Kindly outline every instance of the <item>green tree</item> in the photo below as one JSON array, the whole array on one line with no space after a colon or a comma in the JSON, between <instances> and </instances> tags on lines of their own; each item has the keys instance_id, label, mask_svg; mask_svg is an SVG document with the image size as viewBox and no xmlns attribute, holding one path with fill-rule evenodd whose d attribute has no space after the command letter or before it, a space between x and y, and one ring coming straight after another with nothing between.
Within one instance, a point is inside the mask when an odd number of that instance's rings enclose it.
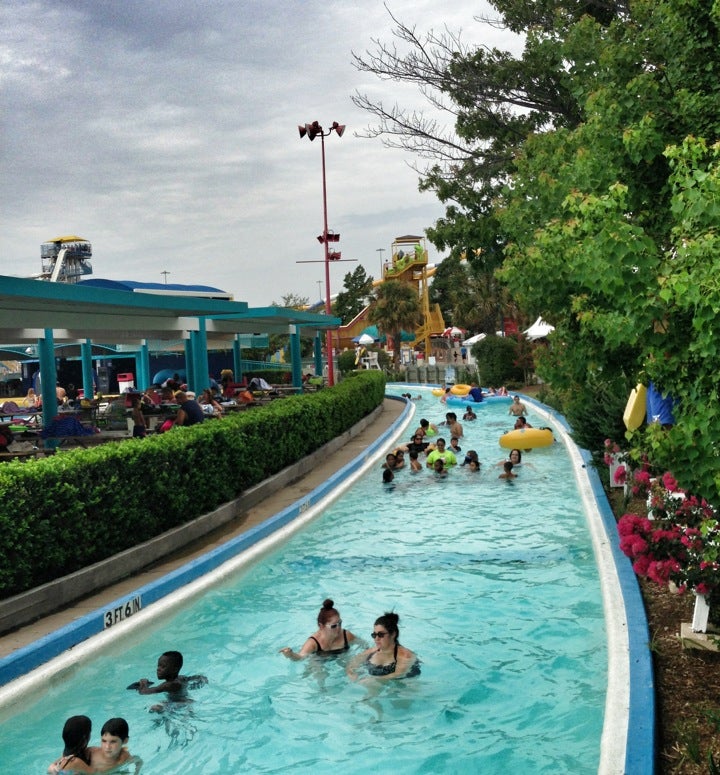
<instances>
[{"instance_id":1,"label":"green tree","mask_svg":"<svg viewBox=\"0 0 720 775\"><path fill-rule=\"evenodd\" d=\"M360 265L351 273L347 273L344 278L344 290L338 293L333 306L333 314L342 319L343 324L347 324L357 316L368 304L369 298L372 293L373 277L366 274L364 266Z\"/></svg>"},{"instance_id":2,"label":"green tree","mask_svg":"<svg viewBox=\"0 0 720 775\"><path fill-rule=\"evenodd\" d=\"M491 386L500 386L510 382L520 382L523 378L523 370L521 366L516 365L518 347L517 342L510 338L500 337L491 335L472 346L472 353L478 365L478 370L482 383Z\"/></svg>"},{"instance_id":3,"label":"green tree","mask_svg":"<svg viewBox=\"0 0 720 775\"><path fill-rule=\"evenodd\" d=\"M412 331L422 323L422 308L416 290L409 284L394 279L381 283L375 290L374 301L369 313L369 321L377 326L379 331L392 339L394 346L394 366L398 366L400 354L401 330Z\"/></svg>"},{"instance_id":4,"label":"green tree","mask_svg":"<svg viewBox=\"0 0 720 775\"><path fill-rule=\"evenodd\" d=\"M309 297L300 295L292 292L289 292L282 295L280 303L273 301L271 305L272 306L302 310L309 306Z\"/></svg>"},{"instance_id":5,"label":"green tree","mask_svg":"<svg viewBox=\"0 0 720 775\"><path fill-rule=\"evenodd\" d=\"M495 272L482 257L482 250L476 249L469 260L464 260L452 255L442 261L436 270L430 290L430 302L439 304L446 322L460 327L469 331L495 334L501 327L503 316L517 317L519 313L512 303L505 287L497 278Z\"/></svg>"},{"instance_id":6,"label":"green tree","mask_svg":"<svg viewBox=\"0 0 720 775\"><path fill-rule=\"evenodd\" d=\"M717 330L720 293L717 281L718 152L701 138L717 138L720 116L716 85L720 74L718 11L704 2L648 2L634 2L630 16L605 26L585 17L568 29L561 44L586 119L575 128L560 128L528 137L517 157L512 183L497 202L499 219L508 242L506 265L501 274L526 309L541 312L556 326L551 349L537 366L543 377L564 393L569 410L593 386L629 386L640 376L680 399L672 430L651 429L635 435L638 454L642 447L656 465L671 469L681 485L718 501L720 488L713 429L720 414L716 387L720 353L710 332Z\"/></svg>"}]
</instances>

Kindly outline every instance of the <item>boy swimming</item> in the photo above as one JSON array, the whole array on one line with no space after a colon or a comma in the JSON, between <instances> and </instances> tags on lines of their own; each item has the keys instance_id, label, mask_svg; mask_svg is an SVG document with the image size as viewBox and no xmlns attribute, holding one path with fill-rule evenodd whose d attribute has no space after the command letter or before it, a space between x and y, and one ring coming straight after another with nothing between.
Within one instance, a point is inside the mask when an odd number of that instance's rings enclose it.
<instances>
[{"instance_id":1,"label":"boy swimming","mask_svg":"<svg viewBox=\"0 0 720 775\"><path fill-rule=\"evenodd\" d=\"M110 718L103 726L101 732L101 746L90 748L91 756L91 765L94 772L103 772L112 770L123 764L135 764L135 775L139 774L142 764L142 760L131 755L126 747L129 739L129 727L124 718Z\"/></svg>"},{"instance_id":2,"label":"boy swimming","mask_svg":"<svg viewBox=\"0 0 720 775\"><path fill-rule=\"evenodd\" d=\"M177 651L166 651L159 657L156 672L159 683L155 685L148 679L144 678L130 685L127 689L136 690L142 695L166 693L168 701L177 702L188 702L187 688L199 688L207 683L207 678L201 675L187 676L178 675L183 665L183 658L181 653ZM162 705L151 706L151 711L162 710Z\"/></svg>"}]
</instances>

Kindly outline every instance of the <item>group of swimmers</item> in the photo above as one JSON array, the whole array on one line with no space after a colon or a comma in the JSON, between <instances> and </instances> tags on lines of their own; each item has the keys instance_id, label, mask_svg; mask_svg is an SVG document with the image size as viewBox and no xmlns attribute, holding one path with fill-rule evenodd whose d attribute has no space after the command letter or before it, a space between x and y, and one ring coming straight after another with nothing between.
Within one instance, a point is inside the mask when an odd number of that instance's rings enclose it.
<instances>
[{"instance_id":1,"label":"group of swimmers","mask_svg":"<svg viewBox=\"0 0 720 775\"><path fill-rule=\"evenodd\" d=\"M81 715L68 718L64 726L62 734L64 745L63 754L49 766L47 772L56 775L75 773L99 773L111 771L123 765L135 765L134 774L138 775L143 763L139 757L131 755L127 747L129 739L129 727L126 720L118 717L108 720L101 729L101 745L90 747L92 723L89 717ZM159 657L156 670L158 684L144 677L126 687L143 695L165 694L165 701L149 707L151 712L161 712L172 703L189 703L188 689L195 689L207 683L207 678L201 675L187 676L180 675L183 663L183 655L178 651L166 651Z\"/></svg>"},{"instance_id":2,"label":"group of swimmers","mask_svg":"<svg viewBox=\"0 0 720 775\"><path fill-rule=\"evenodd\" d=\"M453 434L448 447L445 439L437 435L439 431L438 427L424 418L420 420L420 424L413 434L409 442L396 448L387 454L382 465L382 478L384 484L394 486L395 472L406 467L405 454L409 459L407 466L411 473L418 473L426 468L431 470L436 478L446 478L449 469L456 466L467 467L471 473L478 473L482 467L476 450L470 450L466 452L462 463L458 463L462 453L460 441L463 431L455 413L447 412L444 424ZM518 449L512 449L507 460L501 461L496 465L503 466L503 471L498 478L508 480L517 478L517 474L512 470L521 464L522 452ZM477 418L468 406L473 416L464 415L462 419L469 420ZM422 454L426 456L424 466L420 459Z\"/></svg>"},{"instance_id":3,"label":"group of swimmers","mask_svg":"<svg viewBox=\"0 0 720 775\"><path fill-rule=\"evenodd\" d=\"M350 680L363 682L373 679L386 681L413 677L420 674L420 662L416 654L399 643L399 615L393 612L386 612L375 620L373 631L370 635L374 644L351 658L347 663L345 670ZM317 617L318 629L308 637L298 653L289 647L281 648L279 653L294 661L301 660L314 655L319 656L337 655L349 651L353 643L365 645L361 639L342 627L342 619L332 599L325 599Z\"/></svg>"}]
</instances>

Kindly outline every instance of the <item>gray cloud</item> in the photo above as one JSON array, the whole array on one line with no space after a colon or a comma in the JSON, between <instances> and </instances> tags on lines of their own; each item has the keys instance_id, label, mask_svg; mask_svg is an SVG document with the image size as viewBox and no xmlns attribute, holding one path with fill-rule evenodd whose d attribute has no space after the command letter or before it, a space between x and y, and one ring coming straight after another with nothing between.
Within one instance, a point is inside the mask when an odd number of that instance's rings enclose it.
<instances>
[{"instance_id":1,"label":"gray cloud","mask_svg":"<svg viewBox=\"0 0 720 775\"><path fill-rule=\"evenodd\" d=\"M391 39L392 22L380 1L293 2L274 0L126 0L119 2L96 0L8 0L0 7L2 75L2 191L3 237L0 250L0 274L26 276L40 270L39 243L58 235L79 234L93 242L95 277L159 281L165 269L171 282L198 282L222 287L254 305L268 304L290 291L316 298L323 265L295 263L323 257L315 237L322 231L320 142L299 141L296 125L317 119L326 126L335 119L349 126L345 136L326 140L329 228L341 232L343 257L359 259L370 273L378 275L380 247L387 249L395 235L423 232L443 211L432 195L417 192L417 176L402 153L352 135L370 121L349 99L355 89L381 94L389 103L401 98L397 85L372 81L351 66L351 52L372 48L372 38ZM398 18L416 20L420 30L461 27L477 36L490 33L472 20L484 4L464 1L449 9L437 0L401 1L391 6ZM352 263L332 267L333 289L338 290Z\"/></svg>"}]
</instances>

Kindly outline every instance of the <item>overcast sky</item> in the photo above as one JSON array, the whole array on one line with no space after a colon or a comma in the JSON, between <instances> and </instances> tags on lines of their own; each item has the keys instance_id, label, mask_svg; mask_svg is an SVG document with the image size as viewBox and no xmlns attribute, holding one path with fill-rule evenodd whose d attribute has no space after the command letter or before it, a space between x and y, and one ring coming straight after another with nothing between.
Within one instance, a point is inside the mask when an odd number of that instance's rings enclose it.
<instances>
[{"instance_id":1,"label":"overcast sky","mask_svg":"<svg viewBox=\"0 0 720 775\"><path fill-rule=\"evenodd\" d=\"M57 236L75 234L92 242L94 277L162 282L193 283L216 286L255 306L264 306L291 292L316 300L324 296L324 265L296 262L324 258L317 239L323 228L320 141L300 140L296 126L317 120L327 128L335 120L348 126L342 139L332 134L326 141L329 230L340 232L343 258L358 259L375 278L395 236L423 233L444 211L432 194L420 194L408 154L353 135L372 122L372 117L354 106L350 96L357 90L391 103L422 107L420 95L355 70L350 56L373 48L373 37L392 43L393 22L381 0L63 0L4 0L0 7L1 106L0 273L25 277L40 271L40 243ZM509 36L473 20L479 14L496 14L483 0L388 0L393 15L421 31L461 28L464 42L509 48ZM358 265L344 262L331 267L332 293L341 289L344 274ZM430 261L441 259L431 247Z\"/></svg>"}]
</instances>

